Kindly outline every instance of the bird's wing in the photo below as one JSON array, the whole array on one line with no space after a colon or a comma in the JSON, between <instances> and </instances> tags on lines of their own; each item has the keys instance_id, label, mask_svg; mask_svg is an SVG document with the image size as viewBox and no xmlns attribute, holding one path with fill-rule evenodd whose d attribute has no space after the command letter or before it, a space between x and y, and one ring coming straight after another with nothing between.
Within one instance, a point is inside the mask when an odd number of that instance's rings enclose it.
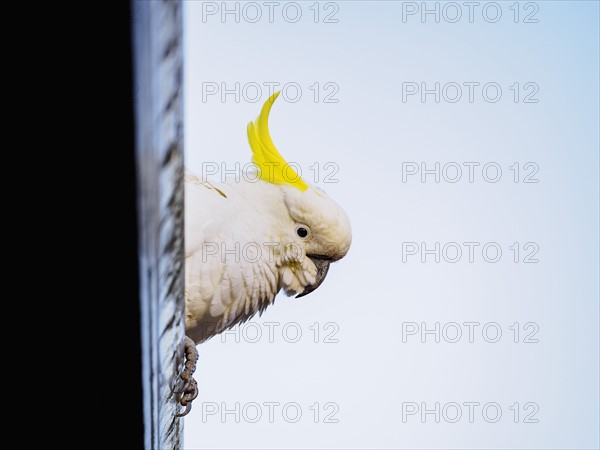
<instances>
[{"instance_id":1,"label":"bird's wing","mask_svg":"<svg viewBox=\"0 0 600 450\"><path fill-rule=\"evenodd\" d=\"M195 342L200 342L238 323L246 320L272 302L279 289L279 277L275 262L268 254L269 248L263 245L269 239L262 239L259 233L264 227L259 222L265 218L256 216L256 212L237 194L235 188L226 184L208 183L191 174L186 176L185 191L185 234L186 276L185 282L186 304L186 332Z\"/></svg>"}]
</instances>

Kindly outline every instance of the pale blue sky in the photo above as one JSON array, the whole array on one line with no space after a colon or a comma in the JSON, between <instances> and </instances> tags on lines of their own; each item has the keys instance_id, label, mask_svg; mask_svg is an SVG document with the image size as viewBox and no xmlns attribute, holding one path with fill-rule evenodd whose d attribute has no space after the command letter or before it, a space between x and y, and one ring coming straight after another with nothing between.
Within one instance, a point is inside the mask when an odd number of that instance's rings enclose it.
<instances>
[{"instance_id":1,"label":"pale blue sky","mask_svg":"<svg viewBox=\"0 0 600 450\"><path fill-rule=\"evenodd\" d=\"M198 380L200 395L185 422L185 448L599 448L598 275L599 33L598 2L520 2L517 24L511 2L499 2L502 14L498 23L487 22L478 8L469 24L465 5L458 23L447 22L453 12L440 3L440 23L428 15L424 24L418 14L403 17L412 2L356 2L299 3L302 17L294 24L295 6L282 2L269 23L267 5L257 2L263 17L251 24L257 10L240 2L240 18L208 14L222 3L185 2L185 144L187 168L200 173L204 162L245 165L250 158L245 125L256 117L273 81L287 86L290 101L299 85L302 94L296 103L280 98L273 108L270 121L273 140L285 157L298 163L307 182L314 182L315 167L320 168L318 185L347 209L353 226L354 242L348 257L332 266L326 282L313 294L297 300L283 296L256 321L264 335L253 344L256 328L245 328L246 339L216 338L199 346ZM403 322L435 324L478 322L474 342L421 342L419 335L402 337ZM421 261L420 255L402 255L403 242L433 247L457 241L464 252L458 263ZM455 402L462 405L463 417L456 423L416 415L403 418L402 409L413 402L431 408ZM455 183L411 176L402 183L403 167L424 162L429 167L464 167L461 179ZM503 417L490 424L478 409L471 424L463 402L498 403ZM401 100L409 82L431 88L440 83L440 103L430 93L422 103L417 95ZM503 249L500 262L485 262L480 249L491 241ZM497 343L486 342L480 331L489 322L498 323L503 335ZM503 170L498 183L485 182L480 168L491 162ZM482 85L496 83L503 95L495 104L483 99ZM293 424L292 409L282 414L283 405L298 403L303 416ZM221 420L221 407L233 408L240 402L240 422L231 414ZM454 82L464 89L461 100L453 104L443 99L454 95ZM469 263L465 242L478 242L474 263ZM536 406L523 407L528 402L537 404L536 423L522 423ZM235 90L239 83L239 103L231 93L221 100L221 87ZM266 402L280 403L270 424ZM479 163L470 184L465 163ZM466 95L469 82L477 83L472 104ZM537 167L536 183L523 183L523 178ZM277 322L272 343L268 341L268 322ZM322 177L335 171L336 183L324 183ZM299 326L303 335L297 343L289 342ZM262 417L254 424L255 403L260 404ZM538 263L521 262L534 250ZM519 242L519 263L514 263L514 243ZM534 331L537 343L522 342ZM538 23L522 23L529 13ZM518 344L515 340L514 322L519 322ZM520 182L513 182L517 162ZM324 421L329 412L338 423ZM253 102L260 85L260 101Z\"/></svg>"}]
</instances>

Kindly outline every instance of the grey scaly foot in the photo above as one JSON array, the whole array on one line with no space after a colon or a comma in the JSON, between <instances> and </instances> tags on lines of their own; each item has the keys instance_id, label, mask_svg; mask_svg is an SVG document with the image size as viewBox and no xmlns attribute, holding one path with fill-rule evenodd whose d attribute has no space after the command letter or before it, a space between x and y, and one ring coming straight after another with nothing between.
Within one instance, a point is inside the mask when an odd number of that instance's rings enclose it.
<instances>
[{"instance_id":1,"label":"grey scaly foot","mask_svg":"<svg viewBox=\"0 0 600 450\"><path fill-rule=\"evenodd\" d=\"M182 395L177 399L181 405L185 407L184 411L177 415L177 417L182 417L188 414L191 409L191 403L198 395L197 381L192 377L196 369L196 365L199 355L193 340L186 336L184 340L185 365L183 370L180 375L183 385L177 392Z\"/></svg>"}]
</instances>

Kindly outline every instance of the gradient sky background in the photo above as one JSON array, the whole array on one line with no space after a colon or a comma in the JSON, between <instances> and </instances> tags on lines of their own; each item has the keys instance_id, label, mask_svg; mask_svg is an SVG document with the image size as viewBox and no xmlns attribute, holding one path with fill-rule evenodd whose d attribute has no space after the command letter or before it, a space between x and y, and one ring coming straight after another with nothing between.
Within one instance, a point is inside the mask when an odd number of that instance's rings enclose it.
<instances>
[{"instance_id":1,"label":"gradient sky background","mask_svg":"<svg viewBox=\"0 0 600 450\"><path fill-rule=\"evenodd\" d=\"M226 163L230 170L251 160L245 125L255 118L269 93L264 82L297 83L302 94L296 102L287 101L282 96L273 107L270 123L273 140L288 161L298 162L305 180L321 187L343 206L352 220L354 240L349 256L331 267L327 281L315 293L298 300L281 296L261 317L252 321L260 326L262 337L255 344L256 324L245 329L238 344L232 334L198 346L201 354L196 375L201 395L185 420L185 448L599 448L599 16L598 2L520 2L518 23L515 23L513 2L499 2L502 15L495 24L487 21L477 7L470 24L467 5L458 1L463 16L457 23L449 23L457 11L441 3L439 24L431 14L424 22L419 14L403 17L411 2L340 2L318 4L319 18L315 24L313 2L299 3L303 16L294 24L295 7L280 1L271 24L264 2L256 2L264 15L254 24L255 10L241 3L239 24L231 13L223 20L219 13L203 17L222 2L185 2L185 146L187 168L202 173L203 162ZM456 264L429 255L423 264L419 254L403 258L403 243L479 242L473 264L468 261L467 246ZM437 343L428 334L423 344L419 335L403 336L403 323L479 322L472 344L463 325L463 337L453 344L454 331ZM430 174L424 184L416 174L402 182L406 163L456 163L464 168L460 181L436 183ZM429 413L424 424L419 414L403 418L402 409L409 401L432 408L454 402L462 405L462 417L454 424L441 415L439 424ZM403 102L403 83L425 83L429 89L438 81L443 95L454 97L453 82L463 86L463 97L456 103L415 95ZM228 89L240 82L239 103L232 95L203 97L203 90L225 82ZM495 241L503 251L498 263L485 262L480 251L484 244ZM495 103L484 100L481 87L486 83L498 83L503 96ZM493 321L502 329L498 343L485 342L482 326ZM286 342L281 328L294 321L303 333L298 343ZM483 418L482 405L497 402L503 415L493 424ZM497 183L485 182L481 168L495 162L503 171ZM536 246L523 248L530 241L536 244L538 263L525 263L522 260ZM233 413L222 417L220 409L241 404L238 424ZM285 404L298 403L303 415L293 424L295 411L281 409ZM479 162L471 184L464 162ZM464 402L479 402L472 424ZM271 424L265 402L279 402ZM338 103L325 103L325 97L336 85ZM465 82L479 82L469 103ZM535 162L537 183L523 183ZM269 342L267 322L276 322L274 342ZM261 405L262 417L255 424L253 401ZM510 246L517 241L521 249L517 264ZM520 328L518 344L510 327L517 321ZM518 183L510 166L517 162L520 168ZM515 103L513 83L519 83L519 99ZM262 86L258 102L252 82ZM532 331L538 343L523 342ZM523 423L529 412L538 423ZM524 103L534 84L540 89ZM451 407L446 408L447 419L457 414ZM320 168L318 183L310 166ZM315 83L319 83L319 101L315 102ZM326 13L338 23L324 23ZM515 424L514 403L521 412ZM494 19L493 4L485 17ZM294 97L293 87L286 92L289 101ZM320 331L316 344L313 323ZM323 176L338 170L324 183ZM216 405L218 414L207 414Z\"/></svg>"}]
</instances>

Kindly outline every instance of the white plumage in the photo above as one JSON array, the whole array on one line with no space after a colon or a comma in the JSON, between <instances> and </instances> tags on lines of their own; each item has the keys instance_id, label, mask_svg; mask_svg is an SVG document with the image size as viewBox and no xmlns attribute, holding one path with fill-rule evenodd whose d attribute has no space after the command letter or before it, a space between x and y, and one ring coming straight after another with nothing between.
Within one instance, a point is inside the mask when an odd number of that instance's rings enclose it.
<instances>
[{"instance_id":1,"label":"white plumage","mask_svg":"<svg viewBox=\"0 0 600 450\"><path fill-rule=\"evenodd\" d=\"M305 295L318 287L325 277L330 262L339 260L348 252L351 241L351 230L349 220L342 208L321 191L304 183L283 181L265 173L264 169L265 159L286 163L268 137L267 118L276 93L266 104L258 120L249 126L249 134L254 133L253 124L258 131L250 140L260 180L254 182L243 179L226 183L209 183L190 173L185 176L185 262L186 332L197 344L249 318L257 312L261 312L273 302L278 291L283 288L288 295L298 294Z\"/></svg>"}]
</instances>

